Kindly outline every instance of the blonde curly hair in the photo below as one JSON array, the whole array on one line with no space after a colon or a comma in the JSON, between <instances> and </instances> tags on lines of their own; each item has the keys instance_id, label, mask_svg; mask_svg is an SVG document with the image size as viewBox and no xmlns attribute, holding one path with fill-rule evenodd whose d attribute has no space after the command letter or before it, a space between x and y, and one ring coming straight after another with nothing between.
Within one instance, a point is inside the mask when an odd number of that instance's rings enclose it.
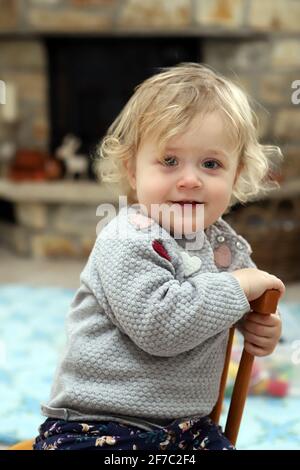
<instances>
[{"instance_id":1,"label":"blonde curly hair","mask_svg":"<svg viewBox=\"0 0 300 470\"><path fill-rule=\"evenodd\" d=\"M109 183L119 183L123 193L127 195L129 203L137 202L135 193L130 187L124 162L133 163L141 141L153 135L162 151L170 138L184 131L196 115L203 115L217 110L223 114L228 130L235 139L239 158L240 171L233 190L230 206L237 202L244 203L279 185L268 177L274 167L281 161L282 155L278 147L270 145L261 145L258 141L257 133L258 119L250 104L250 97L236 84L205 65L194 63L181 63L176 66L164 69L159 73L149 78L137 86L134 93L110 127L98 148L94 168L101 181Z\"/></svg>"}]
</instances>

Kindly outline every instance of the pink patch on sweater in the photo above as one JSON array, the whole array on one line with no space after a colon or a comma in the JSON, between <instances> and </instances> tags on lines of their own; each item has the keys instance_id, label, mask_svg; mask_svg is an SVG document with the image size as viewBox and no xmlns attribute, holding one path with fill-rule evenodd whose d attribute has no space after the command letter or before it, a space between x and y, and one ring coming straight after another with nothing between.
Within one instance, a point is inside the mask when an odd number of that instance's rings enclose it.
<instances>
[{"instance_id":1,"label":"pink patch on sweater","mask_svg":"<svg viewBox=\"0 0 300 470\"><path fill-rule=\"evenodd\" d=\"M168 260L169 261L171 261L171 259L167 251L164 247L159 241L155 240L152 243L153 249L162 257Z\"/></svg>"},{"instance_id":2,"label":"pink patch on sweater","mask_svg":"<svg viewBox=\"0 0 300 470\"><path fill-rule=\"evenodd\" d=\"M219 267L223 267L225 268L230 266L231 265L232 257L231 252L229 248L226 244L223 244L214 250L214 256L215 264Z\"/></svg>"}]
</instances>

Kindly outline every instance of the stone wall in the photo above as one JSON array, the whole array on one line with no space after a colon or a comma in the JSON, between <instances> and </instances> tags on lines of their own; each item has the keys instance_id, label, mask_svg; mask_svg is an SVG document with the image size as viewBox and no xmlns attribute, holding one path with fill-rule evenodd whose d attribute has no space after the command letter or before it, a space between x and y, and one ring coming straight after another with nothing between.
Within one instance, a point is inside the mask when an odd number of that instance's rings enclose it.
<instances>
[{"instance_id":1,"label":"stone wall","mask_svg":"<svg viewBox=\"0 0 300 470\"><path fill-rule=\"evenodd\" d=\"M18 121L13 125L4 122L0 112L0 140L14 136L18 146L28 148L33 148L47 151L49 134L47 90L47 80L45 51L42 42L38 40L30 38L22 39L13 39L4 37L0 35L0 78L8 83L11 82L16 86L18 95Z\"/></svg>"},{"instance_id":2,"label":"stone wall","mask_svg":"<svg viewBox=\"0 0 300 470\"><path fill-rule=\"evenodd\" d=\"M0 219L0 242L16 253L23 256L44 257L82 257L87 258L94 244L102 219L115 215L118 209L119 200L118 196L120 191L116 185L100 185L94 182L84 181L63 181L34 183L26 182L21 184L11 182L7 180L0 180L0 199L8 201L13 205L14 220L9 221ZM111 213L105 212L108 206L102 206L100 211L96 212L100 204L110 204Z\"/></svg>"},{"instance_id":3,"label":"stone wall","mask_svg":"<svg viewBox=\"0 0 300 470\"><path fill-rule=\"evenodd\" d=\"M16 223L9 223L0 220L0 242L19 255L41 258L87 258L95 242L96 236L97 219L94 205L58 203L50 204L40 202L36 203L21 202L15 204Z\"/></svg>"},{"instance_id":4,"label":"stone wall","mask_svg":"<svg viewBox=\"0 0 300 470\"><path fill-rule=\"evenodd\" d=\"M43 34L136 34L195 35L203 38L203 53L204 61L227 75L237 79L261 106L257 108L261 126L261 136L264 142L274 142L281 146L286 158L283 170L284 178L300 177L300 128L299 107L291 103L292 82L300 78L300 2L296 0L0 0L0 79L14 82L18 88L20 112L19 123L12 129L0 122L0 140L4 139L14 131L19 145L47 151L49 140L46 59L42 40Z\"/></svg>"}]
</instances>

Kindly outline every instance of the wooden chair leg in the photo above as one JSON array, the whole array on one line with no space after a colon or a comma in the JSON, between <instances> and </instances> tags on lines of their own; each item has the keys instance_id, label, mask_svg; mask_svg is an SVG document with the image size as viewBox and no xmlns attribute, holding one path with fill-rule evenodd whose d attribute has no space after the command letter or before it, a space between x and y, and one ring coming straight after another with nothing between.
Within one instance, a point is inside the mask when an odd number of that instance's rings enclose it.
<instances>
[{"instance_id":1,"label":"wooden chair leg","mask_svg":"<svg viewBox=\"0 0 300 470\"><path fill-rule=\"evenodd\" d=\"M237 438L249 386L254 356L250 354L245 350L243 350L232 394L225 430L225 435L234 446L235 446ZM268 315L276 312L278 301L280 296L280 292L273 289L265 292L261 297L250 303L251 306L251 310L257 313Z\"/></svg>"}]
</instances>

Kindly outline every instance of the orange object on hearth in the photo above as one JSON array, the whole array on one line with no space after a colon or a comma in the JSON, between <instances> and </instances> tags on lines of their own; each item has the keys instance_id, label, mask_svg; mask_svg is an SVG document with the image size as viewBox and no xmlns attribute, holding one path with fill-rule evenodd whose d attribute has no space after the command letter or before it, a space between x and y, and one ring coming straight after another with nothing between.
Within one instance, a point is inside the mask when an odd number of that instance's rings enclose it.
<instances>
[{"instance_id":1,"label":"orange object on hearth","mask_svg":"<svg viewBox=\"0 0 300 470\"><path fill-rule=\"evenodd\" d=\"M29 180L33 180L40 181L46 179L45 166L45 161L48 156L41 152L36 150L18 150L9 170L8 175L9 178L15 181Z\"/></svg>"},{"instance_id":2,"label":"orange object on hearth","mask_svg":"<svg viewBox=\"0 0 300 470\"><path fill-rule=\"evenodd\" d=\"M60 164L56 159L52 158L46 153L38 150L20 149L17 152L8 172L8 178L14 181L42 181L50 179L59 179L62 174L62 168Z\"/></svg>"}]
</instances>

